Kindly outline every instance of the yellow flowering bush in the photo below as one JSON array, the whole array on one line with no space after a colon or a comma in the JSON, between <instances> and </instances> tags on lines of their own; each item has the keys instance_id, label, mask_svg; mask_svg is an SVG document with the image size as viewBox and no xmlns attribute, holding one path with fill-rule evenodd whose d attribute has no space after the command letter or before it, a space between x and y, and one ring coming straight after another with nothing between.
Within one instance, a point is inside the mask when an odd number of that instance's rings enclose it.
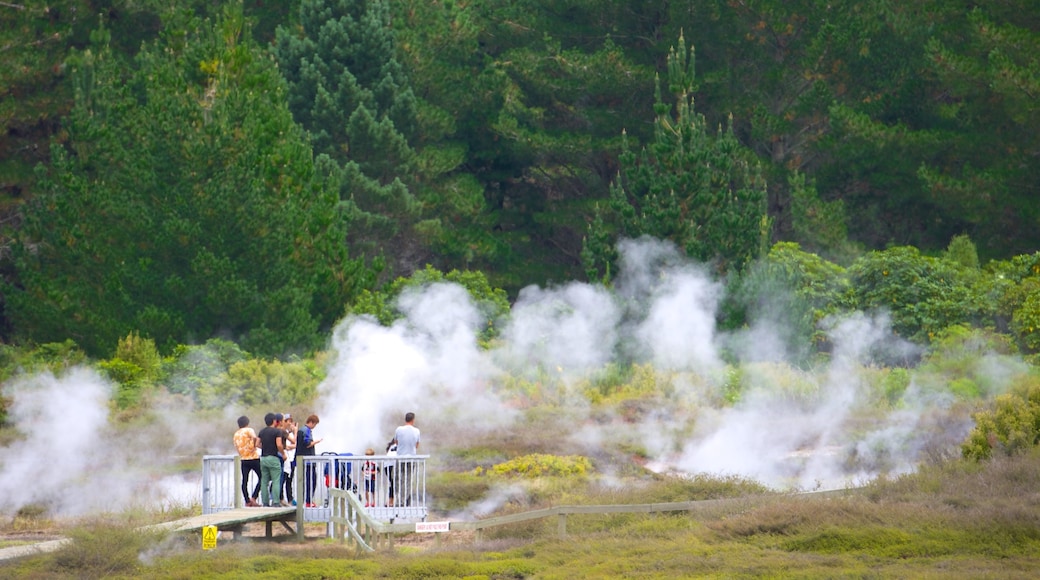
<instances>
[{"instance_id":1,"label":"yellow flowering bush","mask_svg":"<svg viewBox=\"0 0 1040 580\"><path fill-rule=\"evenodd\" d=\"M560 456L548 454L530 454L517 457L508 461L494 465L487 469L480 467L475 470L476 475L514 476L531 478L549 476L570 476L574 475L583 476L591 473L594 469L592 463L587 457L574 455L568 456Z\"/></svg>"}]
</instances>

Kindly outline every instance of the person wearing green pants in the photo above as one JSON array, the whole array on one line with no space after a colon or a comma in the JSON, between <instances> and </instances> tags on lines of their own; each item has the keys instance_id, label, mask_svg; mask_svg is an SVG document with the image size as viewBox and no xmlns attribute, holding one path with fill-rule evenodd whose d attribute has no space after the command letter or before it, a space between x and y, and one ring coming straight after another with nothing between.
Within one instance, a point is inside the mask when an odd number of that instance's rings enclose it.
<instances>
[{"instance_id":1,"label":"person wearing green pants","mask_svg":"<svg viewBox=\"0 0 1040 580\"><path fill-rule=\"evenodd\" d=\"M274 426L276 417L274 413L268 413L265 417L266 427L258 433L262 448L260 460L261 474L261 507L279 507L281 500L281 488L279 484L282 470L282 463L285 457L285 441L286 435L284 431ZM274 502L269 501L272 495L271 486L273 486Z\"/></svg>"}]
</instances>

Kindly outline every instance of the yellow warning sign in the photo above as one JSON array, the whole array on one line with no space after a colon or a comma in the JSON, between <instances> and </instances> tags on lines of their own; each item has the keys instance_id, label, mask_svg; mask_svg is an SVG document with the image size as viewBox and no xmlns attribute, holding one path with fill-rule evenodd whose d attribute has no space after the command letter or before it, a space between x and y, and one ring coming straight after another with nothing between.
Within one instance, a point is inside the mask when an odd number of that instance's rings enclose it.
<instances>
[{"instance_id":1,"label":"yellow warning sign","mask_svg":"<svg viewBox=\"0 0 1040 580\"><path fill-rule=\"evenodd\" d=\"M218 531L216 526L206 526L202 528L202 549L205 550L213 549L216 547Z\"/></svg>"}]
</instances>

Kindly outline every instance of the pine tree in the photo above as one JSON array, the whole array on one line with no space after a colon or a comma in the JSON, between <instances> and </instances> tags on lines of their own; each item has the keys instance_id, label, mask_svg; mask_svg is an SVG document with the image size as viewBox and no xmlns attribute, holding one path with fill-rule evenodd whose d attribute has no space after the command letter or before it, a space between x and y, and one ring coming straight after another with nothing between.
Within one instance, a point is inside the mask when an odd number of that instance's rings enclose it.
<instances>
[{"instance_id":1,"label":"pine tree","mask_svg":"<svg viewBox=\"0 0 1040 580\"><path fill-rule=\"evenodd\" d=\"M402 68L394 56L394 39L386 1L342 0L302 0L299 11L300 29L278 28L275 54L289 87L289 109L310 137L316 154L326 155L338 165L337 173L342 188L340 194L350 220L349 246L365 253L370 258L378 258L403 239L422 209L410 188L416 167L416 154L409 140L416 134L416 100Z\"/></svg>"},{"instance_id":2,"label":"pine tree","mask_svg":"<svg viewBox=\"0 0 1040 580\"><path fill-rule=\"evenodd\" d=\"M710 135L704 117L695 112L692 95L695 84L693 51L686 48L684 38L679 36L679 49L671 49L668 58L668 90L675 98L675 109L662 101L659 80L657 85L654 108L657 115L653 140L637 154L630 147L627 137L623 139L619 174L611 186L609 207L603 209L600 225L590 226L584 256L587 272L602 276L609 271L617 271L611 264L615 257L604 249L602 228L609 228L615 242L619 237L636 238L646 235L675 242L689 257L705 262L713 262L719 271L738 269L759 254L769 234L769 221L766 215L766 183L748 161L754 157L739 142L733 133L732 123Z\"/></svg>"},{"instance_id":3,"label":"pine tree","mask_svg":"<svg viewBox=\"0 0 1040 580\"><path fill-rule=\"evenodd\" d=\"M71 64L76 87L75 106L66 124L68 141L53 147L53 169L41 171L42 191L25 210L24 225L12 250L18 281L4 286L7 312L23 339L42 342L72 338L93 355L103 355L132 330L164 347L219 335L233 338L257 354L276 354L320 344L321 335L342 313L343 303L371 279L345 252L336 176L315 166L309 146L285 105L285 83L263 51L249 39L240 4L213 23L172 16L160 41L144 46L131 66L111 50L106 28L94 32L94 47L76 55Z\"/></svg>"}]
</instances>

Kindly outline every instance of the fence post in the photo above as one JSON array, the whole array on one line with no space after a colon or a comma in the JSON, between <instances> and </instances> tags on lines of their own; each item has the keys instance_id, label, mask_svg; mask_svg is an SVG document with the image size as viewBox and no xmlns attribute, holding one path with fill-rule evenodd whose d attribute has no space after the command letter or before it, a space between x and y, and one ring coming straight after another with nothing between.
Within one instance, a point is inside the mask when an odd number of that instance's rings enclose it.
<instances>
[{"instance_id":1,"label":"fence post","mask_svg":"<svg viewBox=\"0 0 1040 580\"><path fill-rule=\"evenodd\" d=\"M244 501L240 491L242 488L242 482L241 457L237 455L234 458L233 468L234 476L234 489L233 489L235 500L233 504L235 508L244 508Z\"/></svg>"},{"instance_id":2,"label":"fence post","mask_svg":"<svg viewBox=\"0 0 1040 580\"><path fill-rule=\"evenodd\" d=\"M301 542L305 541L305 497L304 493L306 476L304 470L307 456L295 456L296 468L292 470L296 480L294 484L297 489L295 494L297 527L296 532L297 540Z\"/></svg>"}]
</instances>

